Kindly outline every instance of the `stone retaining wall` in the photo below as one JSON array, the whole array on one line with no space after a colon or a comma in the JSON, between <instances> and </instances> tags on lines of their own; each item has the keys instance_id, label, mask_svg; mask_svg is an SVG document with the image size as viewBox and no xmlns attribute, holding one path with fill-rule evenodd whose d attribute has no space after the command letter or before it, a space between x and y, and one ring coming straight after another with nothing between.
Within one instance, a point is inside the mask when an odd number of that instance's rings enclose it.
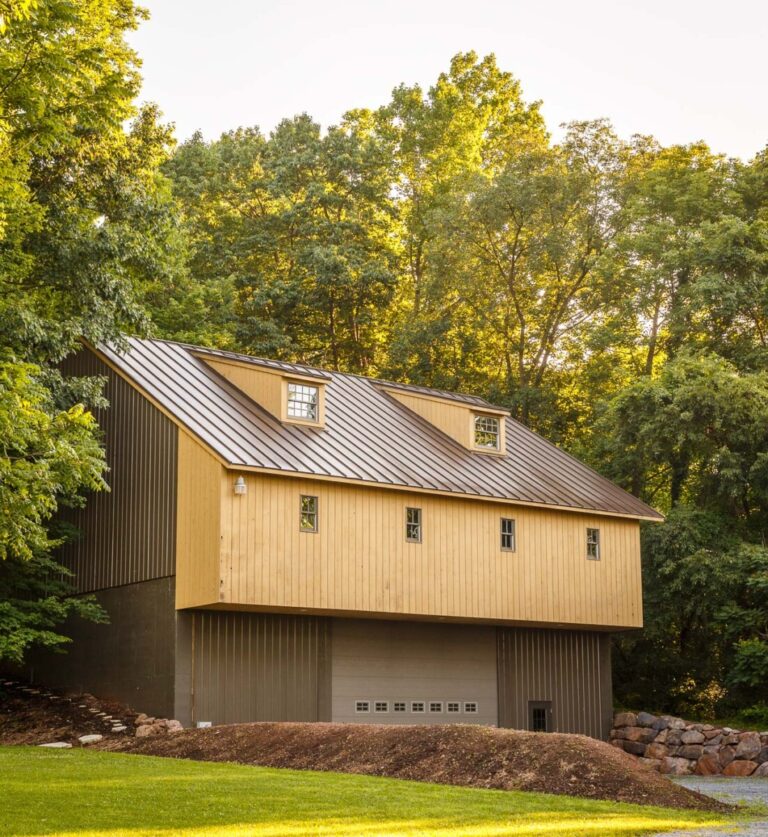
<instances>
[{"instance_id":1,"label":"stone retaining wall","mask_svg":"<svg viewBox=\"0 0 768 837\"><path fill-rule=\"evenodd\" d=\"M740 776L768 776L768 732L744 732L726 727L716 727L710 724L692 723L667 715L657 716L644 712L636 713L627 712L615 715L609 740L611 745L639 758L641 762L662 773L680 775L686 774Z\"/></svg>"}]
</instances>

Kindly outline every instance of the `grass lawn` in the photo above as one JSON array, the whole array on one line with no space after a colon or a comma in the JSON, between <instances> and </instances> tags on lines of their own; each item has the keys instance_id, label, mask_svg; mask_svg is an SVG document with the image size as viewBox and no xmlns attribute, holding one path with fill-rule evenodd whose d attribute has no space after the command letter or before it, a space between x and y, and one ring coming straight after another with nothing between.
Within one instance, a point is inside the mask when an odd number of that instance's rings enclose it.
<instances>
[{"instance_id":1,"label":"grass lawn","mask_svg":"<svg viewBox=\"0 0 768 837\"><path fill-rule=\"evenodd\" d=\"M238 765L186 761L81 750L55 751L37 748L0 747L0 835L75 835L93 837L161 835L221 835L225 837L291 837L308 834L347 837L386 835L426 835L486 837L490 835L594 835L623 837L728 822L721 816L540 794L459 788L372 777L258 768Z\"/></svg>"}]
</instances>

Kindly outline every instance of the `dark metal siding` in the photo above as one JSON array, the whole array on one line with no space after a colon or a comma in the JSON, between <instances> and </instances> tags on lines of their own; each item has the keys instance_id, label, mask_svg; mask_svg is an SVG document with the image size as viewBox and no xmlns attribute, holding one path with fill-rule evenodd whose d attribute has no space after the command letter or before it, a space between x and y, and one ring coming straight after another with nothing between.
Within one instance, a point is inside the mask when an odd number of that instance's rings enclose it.
<instances>
[{"instance_id":1,"label":"dark metal siding","mask_svg":"<svg viewBox=\"0 0 768 837\"><path fill-rule=\"evenodd\" d=\"M498 656L499 726L520 729L529 729L528 701L552 701L553 731L583 734L602 739L607 738L612 716L612 694L610 674L610 637L607 633L579 631L511 628L498 628L497 632Z\"/></svg>"},{"instance_id":2,"label":"dark metal siding","mask_svg":"<svg viewBox=\"0 0 768 837\"><path fill-rule=\"evenodd\" d=\"M109 624L96 624L77 618L69 619L62 632L73 639L65 654L37 651L24 668L31 680L53 687L94 694L103 699L113 699L141 711L160 717L172 717L174 710L174 651L175 637L174 578L164 578L97 592L95 596L109 614Z\"/></svg>"},{"instance_id":3,"label":"dark metal siding","mask_svg":"<svg viewBox=\"0 0 768 837\"><path fill-rule=\"evenodd\" d=\"M80 538L62 549L62 562L74 572L78 591L86 592L172 575L175 571L175 532L178 428L133 387L88 350L83 350L63 363L62 371L69 376L103 376L107 378L105 393L111 407L94 412L104 435L109 472L106 476L111 490L90 495L85 508L68 512L65 518L80 530Z\"/></svg>"},{"instance_id":4,"label":"dark metal siding","mask_svg":"<svg viewBox=\"0 0 768 837\"><path fill-rule=\"evenodd\" d=\"M221 724L255 721L314 721L330 719L330 663L329 620L324 618L251 613L204 611L192 611L192 720Z\"/></svg>"},{"instance_id":5,"label":"dark metal siding","mask_svg":"<svg viewBox=\"0 0 768 837\"><path fill-rule=\"evenodd\" d=\"M130 339L130 351L122 355L103 345L99 350L230 465L259 468L479 496L553 506L661 519L657 512L517 422L507 418L507 454L503 456L478 456L383 392L379 381L348 374L332 373L326 389L325 426L322 430L282 423L217 374L186 345L164 341Z\"/></svg>"}]
</instances>

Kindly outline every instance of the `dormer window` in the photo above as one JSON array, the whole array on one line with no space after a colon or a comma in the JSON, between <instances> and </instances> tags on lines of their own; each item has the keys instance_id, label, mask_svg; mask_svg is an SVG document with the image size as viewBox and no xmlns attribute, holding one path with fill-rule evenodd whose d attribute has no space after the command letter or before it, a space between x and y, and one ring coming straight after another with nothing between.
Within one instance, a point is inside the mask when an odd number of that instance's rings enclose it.
<instances>
[{"instance_id":1,"label":"dormer window","mask_svg":"<svg viewBox=\"0 0 768 837\"><path fill-rule=\"evenodd\" d=\"M474 418L474 447L490 450L498 451L500 448L500 422L498 417L486 415L476 415Z\"/></svg>"},{"instance_id":2,"label":"dormer window","mask_svg":"<svg viewBox=\"0 0 768 837\"><path fill-rule=\"evenodd\" d=\"M319 387L289 382L287 389L287 417L312 422L318 421L319 401Z\"/></svg>"}]
</instances>

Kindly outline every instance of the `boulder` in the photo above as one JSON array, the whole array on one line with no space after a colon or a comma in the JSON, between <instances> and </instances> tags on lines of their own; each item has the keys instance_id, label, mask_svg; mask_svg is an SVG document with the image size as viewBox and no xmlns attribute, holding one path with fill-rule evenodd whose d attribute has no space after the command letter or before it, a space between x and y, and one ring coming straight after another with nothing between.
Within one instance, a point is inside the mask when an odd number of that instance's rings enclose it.
<instances>
[{"instance_id":1,"label":"boulder","mask_svg":"<svg viewBox=\"0 0 768 837\"><path fill-rule=\"evenodd\" d=\"M694 772L699 775L706 776L719 774L721 772L721 768L717 756L705 754L701 756L697 762Z\"/></svg>"},{"instance_id":2,"label":"boulder","mask_svg":"<svg viewBox=\"0 0 768 837\"><path fill-rule=\"evenodd\" d=\"M682 719L673 717L669 719L669 728L673 730L682 730L686 729L686 723Z\"/></svg>"},{"instance_id":3,"label":"boulder","mask_svg":"<svg viewBox=\"0 0 768 837\"><path fill-rule=\"evenodd\" d=\"M616 714L614 720L614 727L636 726L637 722L637 717L635 713L627 712Z\"/></svg>"},{"instance_id":4,"label":"boulder","mask_svg":"<svg viewBox=\"0 0 768 837\"><path fill-rule=\"evenodd\" d=\"M116 724L111 727L111 732L116 733L118 733L125 732L127 728L125 725L121 724Z\"/></svg>"},{"instance_id":5,"label":"boulder","mask_svg":"<svg viewBox=\"0 0 768 837\"><path fill-rule=\"evenodd\" d=\"M684 744L701 744L705 741L705 737L701 731L691 729L683 732L681 736L681 742Z\"/></svg>"},{"instance_id":6,"label":"boulder","mask_svg":"<svg viewBox=\"0 0 768 837\"><path fill-rule=\"evenodd\" d=\"M654 740L657 744L666 744L668 739L669 731L668 729L664 729L659 731Z\"/></svg>"},{"instance_id":7,"label":"boulder","mask_svg":"<svg viewBox=\"0 0 768 837\"><path fill-rule=\"evenodd\" d=\"M652 728L658 731L666 730L669 727L671 719L667 716L662 716L657 718L652 724Z\"/></svg>"},{"instance_id":8,"label":"boulder","mask_svg":"<svg viewBox=\"0 0 768 837\"><path fill-rule=\"evenodd\" d=\"M704 731L704 736L708 743L720 743L723 737L721 732L716 729L711 729L713 730Z\"/></svg>"},{"instance_id":9,"label":"boulder","mask_svg":"<svg viewBox=\"0 0 768 837\"><path fill-rule=\"evenodd\" d=\"M682 732L678 729L670 728L667 732L666 742L668 746L679 746L682 742Z\"/></svg>"},{"instance_id":10,"label":"boulder","mask_svg":"<svg viewBox=\"0 0 768 837\"><path fill-rule=\"evenodd\" d=\"M728 776L737 776L742 777L752 775L758 766L756 762L748 760L734 760L727 765L723 770L723 775Z\"/></svg>"},{"instance_id":11,"label":"boulder","mask_svg":"<svg viewBox=\"0 0 768 837\"><path fill-rule=\"evenodd\" d=\"M183 731L184 727L178 720L172 719L167 722L167 730L172 733L174 732Z\"/></svg>"},{"instance_id":12,"label":"boulder","mask_svg":"<svg viewBox=\"0 0 768 837\"><path fill-rule=\"evenodd\" d=\"M691 762L683 758L667 757L660 761L660 772L664 774L675 775L688 775L691 771Z\"/></svg>"},{"instance_id":13,"label":"boulder","mask_svg":"<svg viewBox=\"0 0 768 837\"><path fill-rule=\"evenodd\" d=\"M658 717L646 712L641 712L637 714L636 725L642 727L651 727Z\"/></svg>"},{"instance_id":14,"label":"boulder","mask_svg":"<svg viewBox=\"0 0 768 837\"><path fill-rule=\"evenodd\" d=\"M144 713L140 713L134 720L134 725L138 727L144 724L151 724L154 720L154 718L148 716Z\"/></svg>"},{"instance_id":15,"label":"boulder","mask_svg":"<svg viewBox=\"0 0 768 837\"><path fill-rule=\"evenodd\" d=\"M78 741L83 745L86 745L96 743L103 740L103 736L99 734L89 734L78 737Z\"/></svg>"},{"instance_id":16,"label":"boulder","mask_svg":"<svg viewBox=\"0 0 768 837\"><path fill-rule=\"evenodd\" d=\"M759 765L756 769L752 775L756 777L768 777L768 762Z\"/></svg>"},{"instance_id":17,"label":"boulder","mask_svg":"<svg viewBox=\"0 0 768 837\"><path fill-rule=\"evenodd\" d=\"M137 738L148 737L161 734L163 730L153 724L143 724L137 728L135 734Z\"/></svg>"},{"instance_id":18,"label":"boulder","mask_svg":"<svg viewBox=\"0 0 768 837\"><path fill-rule=\"evenodd\" d=\"M759 734L751 732L741 734L739 742L737 746L735 755L736 759L751 760L755 759L761 751L762 745Z\"/></svg>"},{"instance_id":19,"label":"boulder","mask_svg":"<svg viewBox=\"0 0 768 837\"><path fill-rule=\"evenodd\" d=\"M647 727L635 726L637 727L628 727L624 728L624 738L629 741L647 744L653 741L655 737L655 731Z\"/></svg>"},{"instance_id":20,"label":"boulder","mask_svg":"<svg viewBox=\"0 0 768 837\"><path fill-rule=\"evenodd\" d=\"M615 738L611 738L609 741L610 745L618 749L623 749L623 740Z\"/></svg>"},{"instance_id":21,"label":"boulder","mask_svg":"<svg viewBox=\"0 0 768 837\"><path fill-rule=\"evenodd\" d=\"M626 738L626 732L629 727L622 727L620 728L616 728L612 729L610 735L611 739L622 739Z\"/></svg>"},{"instance_id":22,"label":"boulder","mask_svg":"<svg viewBox=\"0 0 768 837\"><path fill-rule=\"evenodd\" d=\"M719 748L718 759L721 767L724 767L732 762L735 757L735 747L728 745Z\"/></svg>"},{"instance_id":23,"label":"boulder","mask_svg":"<svg viewBox=\"0 0 768 837\"><path fill-rule=\"evenodd\" d=\"M665 744L654 742L647 746L645 754L646 758L653 759L662 759L669 755L669 749Z\"/></svg>"},{"instance_id":24,"label":"boulder","mask_svg":"<svg viewBox=\"0 0 768 837\"><path fill-rule=\"evenodd\" d=\"M680 757L691 760L697 760L701 758L703 754L703 747L698 744L690 744L688 745L684 745L677 750L677 756Z\"/></svg>"},{"instance_id":25,"label":"boulder","mask_svg":"<svg viewBox=\"0 0 768 837\"><path fill-rule=\"evenodd\" d=\"M60 742L52 742L39 745L39 747L48 748L64 749L68 748L72 748L72 744L68 742Z\"/></svg>"},{"instance_id":26,"label":"boulder","mask_svg":"<svg viewBox=\"0 0 768 837\"><path fill-rule=\"evenodd\" d=\"M646 746L644 743L626 740L622 742L624 751L633 755L642 756L645 754Z\"/></svg>"},{"instance_id":27,"label":"boulder","mask_svg":"<svg viewBox=\"0 0 768 837\"><path fill-rule=\"evenodd\" d=\"M763 746L759 753L755 759L759 764L764 764L762 763L768 762L768 746Z\"/></svg>"},{"instance_id":28,"label":"boulder","mask_svg":"<svg viewBox=\"0 0 768 837\"><path fill-rule=\"evenodd\" d=\"M639 758L638 760L643 766L647 768L658 772L660 768L660 760L653 758Z\"/></svg>"}]
</instances>

